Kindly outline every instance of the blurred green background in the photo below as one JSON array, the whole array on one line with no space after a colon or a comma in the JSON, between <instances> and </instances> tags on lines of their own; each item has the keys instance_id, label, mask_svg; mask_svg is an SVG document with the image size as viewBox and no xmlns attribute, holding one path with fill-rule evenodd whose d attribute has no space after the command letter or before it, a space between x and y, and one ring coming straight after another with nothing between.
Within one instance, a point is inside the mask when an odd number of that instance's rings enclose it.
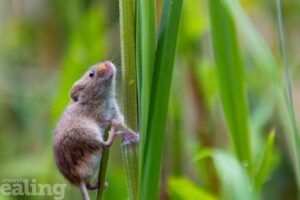
<instances>
[{"instance_id":1,"label":"blurred green background","mask_svg":"<svg viewBox=\"0 0 300 200\"><path fill-rule=\"evenodd\" d=\"M121 84L118 1L74 0L0 0L0 180L10 178L36 179L38 183L67 183L65 199L78 199L79 191L64 180L55 167L51 149L52 130L58 117L69 100L68 93L71 86L91 64L105 60L111 60L119 67L118 84ZM193 194L194 199L219 199L220 189L220 182L211 159L195 161L195 156L201 149L215 147L232 150L220 106L216 80L216 73L213 55L207 1L203 0L186 0L183 5L169 110L161 184L160 199L191 199L186 193ZM254 147L254 160L258 160L256 153L263 149L265 138L273 128L276 132L275 143L270 166L261 193L261 199L297 199L297 187L290 154L289 144L286 140L285 115L281 114L280 101L277 101L273 86L272 72L264 71L253 62L251 51L247 46L247 38L243 34L243 26L238 26L240 44L245 65L245 75L249 107L252 143ZM290 69L294 106L297 122L300 118L300 55L300 0L285 0L282 5L287 44L287 51ZM275 1L241 0L240 2L247 15L275 58L276 63L275 72L281 75L283 70L281 66L276 17ZM114 143L110 157L107 176L109 187L105 194L105 199L126 199L126 184L122 164L120 145L119 140ZM53 199L53 196L4 196L0 194L0 199ZM118 87L118 100L122 106L121 87Z\"/></svg>"}]
</instances>

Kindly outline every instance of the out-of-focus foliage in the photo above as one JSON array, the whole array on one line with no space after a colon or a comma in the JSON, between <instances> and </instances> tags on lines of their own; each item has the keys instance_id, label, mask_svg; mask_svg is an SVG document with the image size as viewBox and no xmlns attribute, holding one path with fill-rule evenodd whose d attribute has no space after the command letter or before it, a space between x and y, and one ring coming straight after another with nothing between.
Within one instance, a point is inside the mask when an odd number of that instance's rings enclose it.
<instances>
[{"instance_id":1,"label":"out-of-focus foliage","mask_svg":"<svg viewBox=\"0 0 300 200\"><path fill-rule=\"evenodd\" d=\"M176 177L170 177L168 181L168 183L170 198L176 200L188 200L193 199L212 200L217 200L217 198L213 195L209 193L205 190L198 187L192 182L190 180L183 177L178 178ZM177 188L181 188L180 190Z\"/></svg>"},{"instance_id":2,"label":"out-of-focus foliage","mask_svg":"<svg viewBox=\"0 0 300 200\"><path fill-rule=\"evenodd\" d=\"M245 194L249 194L248 198L275 199L297 199L297 191L296 176L293 168L297 168L295 157L299 152L291 144L291 122L284 97L284 88L278 38L275 1L252 1L248 0L232 1L224 1L238 33L233 38L238 41L243 65L245 94L248 111L251 156L253 165L253 176L248 176L243 165L237 161L232 152L233 146L227 130L219 97L218 70L215 65L212 38L213 34L223 34L222 26L219 33L212 33L209 17L208 0L189 0L183 2L177 49L167 123L160 190L161 199L238 199ZM79 191L64 180L55 167L51 151L51 141L53 126L69 99L69 90L72 85L90 65L103 60L113 60L119 68L118 84L121 83L120 53L118 1L74 0L65 1L57 0L1 0L0 5L0 158L0 188L4 178L36 179L37 183L67 183L65 199L79 199ZM300 56L300 25L300 1L296 0L282 1L283 16L293 98L296 123L300 121ZM121 156L120 143L117 139L111 150L107 173L108 188L104 193L104 199L127 199L126 185ZM0 199L53 199L53 196L4 196L0 194ZM195 156L202 152L209 147L209 157L195 161ZM254 185L252 181L256 181L258 192L247 189L248 183ZM157 0L157 17L162 1ZM121 99L120 86L118 85L118 99ZM276 135L269 134L274 128ZM91 196L95 199L95 192L91 192ZM141 51L144 45L138 44Z\"/></svg>"},{"instance_id":3,"label":"out-of-focus foliage","mask_svg":"<svg viewBox=\"0 0 300 200\"><path fill-rule=\"evenodd\" d=\"M252 200L256 199L255 194L256 190L252 189L250 180L245 167L240 164L236 158L232 156L218 150L211 151L204 149L200 154L196 160L206 158L206 156L211 156L216 167L216 170L220 179L221 183L223 189L222 192L224 196L224 199L243 199ZM235 188L239 188L238 190Z\"/></svg>"}]
</instances>

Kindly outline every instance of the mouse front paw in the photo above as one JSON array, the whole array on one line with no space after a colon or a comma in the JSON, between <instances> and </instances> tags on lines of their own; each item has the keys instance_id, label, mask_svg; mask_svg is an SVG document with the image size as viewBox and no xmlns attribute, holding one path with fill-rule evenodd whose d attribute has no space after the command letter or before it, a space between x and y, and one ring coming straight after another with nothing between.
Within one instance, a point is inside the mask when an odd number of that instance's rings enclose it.
<instances>
[{"instance_id":1,"label":"mouse front paw","mask_svg":"<svg viewBox=\"0 0 300 200\"><path fill-rule=\"evenodd\" d=\"M104 127L107 127L112 125L112 124L111 120L105 120L101 121L100 125Z\"/></svg>"},{"instance_id":2,"label":"mouse front paw","mask_svg":"<svg viewBox=\"0 0 300 200\"><path fill-rule=\"evenodd\" d=\"M111 121L111 125L117 127L124 124L124 120L120 118L116 118L118 119L112 119Z\"/></svg>"}]
</instances>

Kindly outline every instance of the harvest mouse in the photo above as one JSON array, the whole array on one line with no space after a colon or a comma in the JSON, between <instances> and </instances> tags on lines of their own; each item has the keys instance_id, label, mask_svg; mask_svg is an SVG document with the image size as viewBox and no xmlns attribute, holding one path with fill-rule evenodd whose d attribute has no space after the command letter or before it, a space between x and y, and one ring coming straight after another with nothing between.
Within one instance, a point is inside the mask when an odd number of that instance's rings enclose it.
<instances>
[{"instance_id":1,"label":"harvest mouse","mask_svg":"<svg viewBox=\"0 0 300 200\"><path fill-rule=\"evenodd\" d=\"M106 61L92 66L79 80L75 82L70 92L71 100L61 116L55 128L53 139L53 148L56 165L65 178L73 184L79 187L84 200L89 200L89 196L87 190L93 190L98 188L98 183L94 184L90 183L91 179L96 175L98 171L103 148L110 147L117 132L117 127L123 123L123 118L115 99L115 84L116 68L113 63ZM107 141L104 141L103 136L109 125L111 128Z\"/></svg>"}]
</instances>

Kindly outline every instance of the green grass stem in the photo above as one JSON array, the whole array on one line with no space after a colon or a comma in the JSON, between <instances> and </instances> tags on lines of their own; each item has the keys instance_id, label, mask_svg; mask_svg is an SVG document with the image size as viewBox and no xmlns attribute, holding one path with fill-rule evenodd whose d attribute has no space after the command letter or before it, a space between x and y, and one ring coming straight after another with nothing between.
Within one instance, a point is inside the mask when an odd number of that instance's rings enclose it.
<instances>
[{"instance_id":1,"label":"green grass stem","mask_svg":"<svg viewBox=\"0 0 300 200\"><path fill-rule=\"evenodd\" d=\"M109 148L107 149L103 149L101 158L99 172L98 176L98 180L99 186L97 192L96 200L102 200L103 195L105 187L105 180L107 168L109 156ZM105 139L107 139L108 134L108 130L111 128L109 127L105 132Z\"/></svg>"},{"instance_id":2,"label":"green grass stem","mask_svg":"<svg viewBox=\"0 0 300 200\"><path fill-rule=\"evenodd\" d=\"M138 127L137 122L137 97L136 99L137 94L135 60L135 7L134 0L119 0L120 12L120 26L121 54L123 77L124 111L124 116L126 124L132 129L136 131Z\"/></svg>"},{"instance_id":3,"label":"green grass stem","mask_svg":"<svg viewBox=\"0 0 300 200\"><path fill-rule=\"evenodd\" d=\"M290 146L292 158L293 159L294 169L296 174L296 178L298 187L298 192L300 192L300 142L299 133L295 116L293 103L293 99L292 95L290 78L289 71L289 67L285 45L285 38L283 24L283 20L281 8L281 0L277 0L276 3L277 19L278 27L279 39L281 56L282 60L282 64L284 68L285 93L284 96L288 114L289 118L289 122L291 127L291 133L285 133L287 134L287 138Z\"/></svg>"},{"instance_id":4,"label":"green grass stem","mask_svg":"<svg viewBox=\"0 0 300 200\"><path fill-rule=\"evenodd\" d=\"M120 30L121 52L123 75L124 113L125 122L133 131L138 131L137 100L136 68L135 63L136 60L135 55L135 25L136 21L135 14L135 4L134 0L119 0L120 20ZM129 134L123 133L122 138L122 154L127 183L128 197L129 200L137 200L138 198L138 140L131 141L125 136ZM128 135L136 136L132 133Z\"/></svg>"},{"instance_id":5,"label":"green grass stem","mask_svg":"<svg viewBox=\"0 0 300 200\"><path fill-rule=\"evenodd\" d=\"M147 131L150 100L152 80L155 59L156 41L156 31L155 18L156 14L155 9L155 1L151 0L137 0L136 5L137 5L136 34L136 41L137 45L136 54L136 59L138 64L137 69L138 89L139 115L139 130L141 135L140 138L140 163L139 165L141 169L140 172L144 171L143 166L144 159L146 143L148 135ZM141 174L139 177L141 178Z\"/></svg>"},{"instance_id":6,"label":"green grass stem","mask_svg":"<svg viewBox=\"0 0 300 200\"><path fill-rule=\"evenodd\" d=\"M160 32L158 42L155 60L155 65L150 98L151 99L148 119L146 143L144 143L144 158L142 163L143 169L141 183L141 194L140 198L144 200L152 200L158 198L158 193L160 172L164 137L165 133L165 125L166 121L169 96L173 67L179 23L181 14L182 0L166 0L164 3L160 28Z\"/></svg>"},{"instance_id":7,"label":"green grass stem","mask_svg":"<svg viewBox=\"0 0 300 200\"><path fill-rule=\"evenodd\" d=\"M252 174L252 165L251 144L249 127L248 122L248 111L245 94L244 77L244 71L236 32L236 28L232 17L221 0L217 0L213 1L209 1L209 5L210 15L212 34L214 53L217 70L217 74L220 96L225 118L237 157L247 168L249 173Z\"/></svg>"}]
</instances>

